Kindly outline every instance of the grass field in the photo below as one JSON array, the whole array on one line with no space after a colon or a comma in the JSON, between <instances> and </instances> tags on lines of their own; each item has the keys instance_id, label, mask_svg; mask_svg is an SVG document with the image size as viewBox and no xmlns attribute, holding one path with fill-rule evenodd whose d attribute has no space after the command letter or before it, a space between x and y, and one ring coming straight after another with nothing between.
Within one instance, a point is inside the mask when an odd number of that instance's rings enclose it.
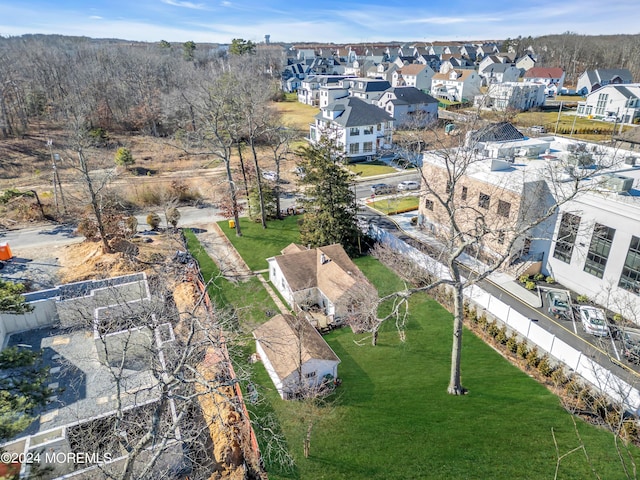
<instances>
[{"instance_id":1,"label":"grass field","mask_svg":"<svg viewBox=\"0 0 640 480\"><path fill-rule=\"evenodd\" d=\"M368 177L385 174L391 173L395 173L398 171L396 169L388 165L383 162L370 162L366 163L359 163L346 165L348 169L355 174L361 177Z\"/></svg>"},{"instance_id":2,"label":"grass field","mask_svg":"<svg viewBox=\"0 0 640 480\"><path fill-rule=\"evenodd\" d=\"M276 220L268 222L268 229L263 229L261 224L251 221L247 218L241 218L240 223L242 231L242 237L237 237L234 232L229 228L228 221L222 221L218 223L231 242L243 258L252 271L268 269L266 258L276 255L280 255L282 248L293 242L299 242L299 232L297 223L301 216L289 216L282 220Z\"/></svg>"},{"instance_id":3,"label":"grass field","mask_svg":"<svg viewBox=\"0 0 640 480\"><path fill-rule=\"evenodd\" d=\"M560 453L564 454L579 445L572 419L553 394L506 361L469 331L465 332L462 370L464 384L471 392L465 397L453 397L447 394L451 337L451 315L424 295L411 298L412 313L408 323L406 343L401 343L392 324L382 330L377 347L355 345L355 337L348 328L335 331L324 337L341 360L338 371L343 383L313 431L310 457L305 459L302 453L304 406L297 402L285 402L278 397L263 367L257 364L257 379L280 423L296 461L296 469L286 472L267 464L270 478L275 479L530 479L554 478L556 457L552 433L556 436ZM623 478L611 434L578 420L576 427L588 452L591 467L581 451L569 456L561 462L558 478L565 479L595 478L591 466L602 478ZM375 260L365 257L355 261L383 294L401 287L399 279ZM634 447L633 454L638 460L638 451Z\"/></svg>"},{"instance_id":4,"label":"grass field","mask_svg":"<svg viewBox=\"0 0 640 480\"><path fill-rule=\"evenodd\" d=\"M613 124L584 117L578 117L572 113L566 113L562 112L558 123L558 111L553 112L524 112L520 113L516 116L515 121L519 127L527 127L535 125L541 125L545 127L548 133L553 134L556 130L557 123L558 132L568 136L573 129L574 132L573 137L593 141L601 141L610 137L613 129ZM595 129L600 130L600 134L586 133L581 133L581 130L592 130ZM626 126L622 128L624 132L631 127ZM616 133L618 132L619 126L616 126Z\"/></svg>"},{"instance_id":5,"label":"grass field","mask_svg":"<svg viewBox=\"0 0 640 480\"><path fill-rule=\"evenodd\" d=\"M277 311L277 307L257 277L253 277L246 282L233 283L220 276L220 270L203 248L193 232L189 229L184 230L189 251L199 264L201 273L206 283L214 279L208 286L208 294L218 307L233 309L239 321L245 324L252 324L264 322L268 318L265 312L270 311Z\"/></svg>"},{"instance_id":6,"label":"grass field","mask_svg":"<svg viewBox=\"0 0 640 480\"><path fill-rule=\"evenodd\" d=\"M419 198L414 196L405 196L399 197L389 196L389 197L369 203L370 206L386 214L391 214L397 212L403 212L413 210L417 210L419 206Z\"/></svg>"},{"instance_id":7,"label":"grass field","mask_svg":"<svg viewBox=\"0 0 640 480\"><path fill-rule=\"evenodd\" d=\"M273 104L275 108L286 120L287 125L295 129L302 135L308 136L309 132L309 124L314 122L315 115L319 113L320 109L298 102L296 94L287 94L284 102L277 102Z\"/></svg>"}]
</instances>

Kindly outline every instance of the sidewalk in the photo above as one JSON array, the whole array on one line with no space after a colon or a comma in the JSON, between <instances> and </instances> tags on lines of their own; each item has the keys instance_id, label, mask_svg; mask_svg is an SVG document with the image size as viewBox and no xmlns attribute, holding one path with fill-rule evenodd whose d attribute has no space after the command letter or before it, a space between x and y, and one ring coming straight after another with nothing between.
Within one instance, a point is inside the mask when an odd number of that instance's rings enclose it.
<instances>
[{"instance_id":1,"label":"sidewalk","mask_svg":"<svg viewBox=\"0 0 640 480\"><path fill-rule=\"evenodd\" d=\"M534 292L526 289L513 277L500 271L492 272L488 277L489 280L504 291L528 304L534 308L538 308L542 307L542 300L538 292ZM442 244L435 238L429 235L426 231L411 224L411 218L417 215L417 211L413 211L396 215L389 217L404 233L426 244L442 249ZM472 269L480 272L486 271L489 267L478 260L467 255L463 254L460 258L460 262Z\"/></svg>"},{"instance_id":2,"label":"sidewalk","mask_svg":"<svg viewBox=\"0 0 640 480\"><path fill-rule=\"evenodd\" d=\"M228 280L234 282L245 282L254 276L258 278L270 296L281 313L286 314L290 313L290 309L283 303L270 284L262 275L266 271L251 271L237 251L220 228L216 222L199 226L201 228L194 228L195 235L207 253L214 261L219 268L223 276Z\"/></svg>"}]
</instances>

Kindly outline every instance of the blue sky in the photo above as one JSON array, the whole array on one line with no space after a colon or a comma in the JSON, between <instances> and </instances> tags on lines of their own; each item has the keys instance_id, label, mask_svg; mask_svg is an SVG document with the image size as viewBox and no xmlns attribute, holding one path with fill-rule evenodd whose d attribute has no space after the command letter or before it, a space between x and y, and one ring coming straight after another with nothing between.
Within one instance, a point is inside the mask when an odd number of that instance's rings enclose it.
<instances>
[{"instance_id":1,"label":"blue sky","mask_svg":"<svg viewBox=\"0 0 640 480\"><path fill-rule=\"evenodd\" d=\"M368 42L502 39L508 37L533 36L570 31L583 34L640 33L640 0L517 0L505 1L449 0L445 1L423 0L318 0L314 1L250 0L48 0L0 0L0 35L5 37L33 33L61 34L155 42L160 40L229 43L233 37L259 42L269 33L273 42L310 41L344 43Z\"/></svg>"}]
</instances>

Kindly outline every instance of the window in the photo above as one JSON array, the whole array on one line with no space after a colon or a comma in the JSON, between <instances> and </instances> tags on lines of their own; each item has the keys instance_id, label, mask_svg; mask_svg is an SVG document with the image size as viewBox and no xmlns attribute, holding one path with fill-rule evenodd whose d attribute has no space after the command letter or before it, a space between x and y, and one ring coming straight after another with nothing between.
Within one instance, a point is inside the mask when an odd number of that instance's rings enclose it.
<instances>
[{"instance_id":1,"label":"window","mask_svg":"<svg viewBox=\"0 0 640 480\"><path fill-rule=\"evenodd\" d=\"M500 216L508 218L509 217L511 204L508 202L499 199L498 203L497 212Z\"/></svg>"},{"instance_id":2,"label":"window","mask_svg":"<svg viewBox=\"0 0 640 480\"><path fill-rule=\"evenodd\" d=\"M462 187L461 195L461 199L464 200L466 200L467 199L468 189L467 187Z\"/></svg>"},{"instance_id":3,"label":"window","mask_svg":"<svg viewBox=\"0 0 640 480\"><path fill-rule=\"evenodd\" d=\"M377 131L381 131L382 127L382 123L381 125L380 123L376 125L378 126L376 127Z\"/></svg>"},{"instance_id":4,"label":"window","mask_svg":"<svg viewBox=\"0 0 640 480\"><path fill-rule=\"evenodd\" d=\"M434 207L434 203L433 201L429 199L425 199L425 208L429 210L433 211Z\"/></svg>"},{"instance_id":5,"label":"window","mask_svg":"<svg viewBox=\"0 0 640 480\"><path fill-rule=\"evenodd\" d=\"M480 192L479 197L478 207L485 209L488 209L490 204L490 196L486 194Z\"/></svg>"},{"instance_id":6,"label":"window","mask_svg":"<svg viewBox=\"0 0 640 480\"><path fill-rule=\"evenodd\" d=\"M603 278L603 276L611 246L616 230L596 223L585 263L584 271L593 275L599 278Z\"/></svg>"},{"instance_id":7,"label":"window","mask_svg":"<svg viewBox=\"0 0 640 480\"><path fill-rule=\"evenodd\" d=\"M501 245L504 244L505 240L505 232L501 231L499 231L498 234L497 243Z\"/></svg>"},{"instance_id":8,"label":"window","mask_svg":"<svg viewBox=\"0 0 640 480\"><path fill-rule=\"evenodd\" d=\"M597 115L604 115L605 111L606 104L608 99L608 94L604 93L600 93L598 97L595 113Z\"/></svg>"},{"instance_id":9,"label":"window","mask_svg":"<svg viewBox=\"0 0 640 480\"><path fill-rule=\"evenodd\" d=\"M353 136L358 136L360 133L360 131L358 127L351 127L350 130L350 135Z\"/></svg>"},{"instance_id":10,"label":"window","mask_svg":"<svg viewBox=\"0 0 640 480\"><path fill-rule=\"evenodd\" d=\"M619 284L620 287L637 294L640 293L640 237L632 236L632 238L622 272Z\"/></svg>"},{"instance_id":11,"label":"window","mask_svg":"<svg viewBox=\"0 0 640 480\"><path fill-rule=\"evenodd\" d=\"M567 213L563 213L554 250L553 257L567 263L571 263L571 257L575 242L581 218L578 216Z\"/></svg>"},{"instance_id":12,"label":"window","mask_svg":"<svg viewBox=\"0 0 640 480\"><path fill-rule=\"evenodd\" d=\"M363 145L363 152L368 153L372 152L373 150L373 142L369 141L370 142L364 142Z\"/></svg>"},{"instance_id":13,"label":"window","mask_svg":"<svg viewBox=\"0 0 640 480\"><path fill-rule=\"evenodd\" d=\"M368 126L364 127L364 134L367 135L373 134L373 126Z\"/></svg>"},{"instance_id":14,"label":"window","mask_svg":"<svg viewBox=\"0 0 640 480\"><path fill-rule=\"evenodd\" d=\"M359 152L359 144L357 143L353 143L351 144L350 145L350 154L358 154Z\"/></svg>"},{"instance_id":15,"label":"window","mask_svg":"<svg viewBox=\"0 0 640 480\"><path fill-rule=\"evenodd\" d=\"M312 378L316 377L316 372L314 371L312 372L306 373L305 376L307 378Z\"/></svg>"}]
</instances>

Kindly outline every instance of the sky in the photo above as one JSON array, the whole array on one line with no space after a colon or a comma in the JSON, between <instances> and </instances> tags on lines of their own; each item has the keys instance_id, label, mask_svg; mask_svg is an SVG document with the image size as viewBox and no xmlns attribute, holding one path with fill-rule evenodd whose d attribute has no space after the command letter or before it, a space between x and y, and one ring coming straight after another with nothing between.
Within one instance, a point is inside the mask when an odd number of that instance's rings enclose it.
<instances>
[{"instance_id":1,"label":"sky","mask_svg":"<svg viewBox=\"0 0 640 480\"><path fill-rule=\"evenodd\" d=\"M581 34L640 34L640 0L507 0L503 1L451 0L444 1L426 0L301 0L57 0L0 0L0 37L40 33L155 42L162 40L173 42L230 43L234 37L261 43L268 33L272 42L306 42L365 43L399 41L465 41L513 38L519 36L538 36L569 31Z\"/></svg>"}]
</instances>

